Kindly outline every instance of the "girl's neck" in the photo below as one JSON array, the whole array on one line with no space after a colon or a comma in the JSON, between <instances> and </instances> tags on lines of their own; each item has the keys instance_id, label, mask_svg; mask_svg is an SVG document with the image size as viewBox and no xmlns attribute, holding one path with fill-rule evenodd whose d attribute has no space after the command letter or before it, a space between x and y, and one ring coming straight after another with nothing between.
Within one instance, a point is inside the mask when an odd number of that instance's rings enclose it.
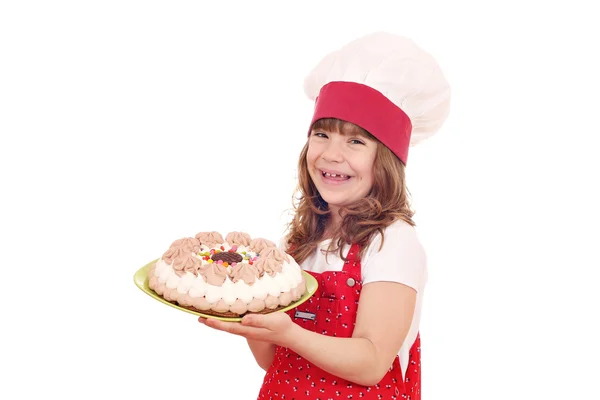
<instances>
[{"instance_id":1,"label":"girl's neck","mask_svg":"<svg viewBox=\"0 0 600 400\"><path fill-rule=\"evenodd\" d=\"M333 207L329 209L331 210L329 221L328 219L327 225L324 232L323 238L324 240L333 238L334 233L341 224L342 220L341 216L339 214L339 207Z\"/></svg>"}]
</instances>

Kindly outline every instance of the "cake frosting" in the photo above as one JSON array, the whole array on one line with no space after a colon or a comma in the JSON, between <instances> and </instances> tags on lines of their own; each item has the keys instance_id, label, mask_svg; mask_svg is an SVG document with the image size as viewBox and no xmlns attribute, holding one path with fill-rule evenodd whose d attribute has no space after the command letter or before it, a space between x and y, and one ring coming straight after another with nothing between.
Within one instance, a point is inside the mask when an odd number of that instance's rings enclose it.
<instances>
[{"instance_id":1,"label":"cake frosting","mask_svg":"<svg viewBox=\"0 0 600 400\"><path fill-rule=\"evenodd\" d=\"M151 268L148 273L149 287L166 300L203 313L225 316L239 316L249 313L257 313L272 312L287 306L301 298L306 289L306 283L300 267L290 255L277 248L273 242L263 238L253 238L245 232L230 232L224 237L218 232L198 232L194 237L187 237L175 240Z\"/></svg>"}]
</instances>

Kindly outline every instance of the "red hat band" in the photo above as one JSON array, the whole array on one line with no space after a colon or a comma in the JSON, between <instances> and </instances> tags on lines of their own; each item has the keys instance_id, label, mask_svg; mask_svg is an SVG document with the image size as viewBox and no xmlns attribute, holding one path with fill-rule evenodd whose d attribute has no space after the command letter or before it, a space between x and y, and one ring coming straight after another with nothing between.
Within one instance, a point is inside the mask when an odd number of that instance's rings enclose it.
<instances>
[{"instance_id":1,"label":"red hat band","mask_svg":"<svg viewBox=\"0 0 600 400\"><path fill-rule=\"evenodd\" d=\"M322 87L316 100L314 114L310 126L319 119L326 118L335 118L352 123L368 131L399 157L406 166L412 128L410 118L403 111L380 92L366 85L353 82L334 81L327 84Z\"/></svg>"}]
</instances>

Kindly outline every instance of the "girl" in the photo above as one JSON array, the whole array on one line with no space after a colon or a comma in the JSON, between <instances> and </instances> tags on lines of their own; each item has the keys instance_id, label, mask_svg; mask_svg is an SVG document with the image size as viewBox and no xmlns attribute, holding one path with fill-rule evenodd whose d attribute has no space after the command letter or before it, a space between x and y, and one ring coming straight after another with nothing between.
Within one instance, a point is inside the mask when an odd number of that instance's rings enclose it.
<instances>
[{"instance_id":1,"label":"girl","mask_svg":"<svg viewBox=\"0 0 600 400\"><path fill-rule=\"evenodd\" d=\"M449 88L434 59L406 38L380 33L359 39L330 54L316 66L306 80L305 87L309 97L316 101L307 141L299 157L299 198L289 231L281 246L320 283L317 292L305 303L287 313L246 315L240 324L199 318L207 326L245 337L257 362L266 372L258 399L328 399L332 398L397 399L420 399L420 346L419 323L423 292L427 277L425 253L416 234L405 181L405 170L409 146L434 133L446 118L449 107Z\"/></svg>"}]
</instances>

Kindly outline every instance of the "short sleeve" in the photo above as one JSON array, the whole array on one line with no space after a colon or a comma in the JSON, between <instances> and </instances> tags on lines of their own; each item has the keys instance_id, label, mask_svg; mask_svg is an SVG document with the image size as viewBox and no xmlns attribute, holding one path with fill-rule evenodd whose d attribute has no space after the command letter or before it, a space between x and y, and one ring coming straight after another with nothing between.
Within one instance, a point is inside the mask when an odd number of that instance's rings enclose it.
<instances>
[{"instance_id":1,"label":"short sleeve","mask_svg":"<svg viewBox=\"0 0 600 400\"><path fill-rule=\"evenodd\" d=\"M387 228L384 232L383 245L380 250L382 236L380 234L375 237L363 257L362 270L363 284L379 281L399 282L413 288L417 291L423 290L427 280L427 261L425 251L419 239L415 228L404 221L398 221Z\"/></svg>"}]
</instances>

